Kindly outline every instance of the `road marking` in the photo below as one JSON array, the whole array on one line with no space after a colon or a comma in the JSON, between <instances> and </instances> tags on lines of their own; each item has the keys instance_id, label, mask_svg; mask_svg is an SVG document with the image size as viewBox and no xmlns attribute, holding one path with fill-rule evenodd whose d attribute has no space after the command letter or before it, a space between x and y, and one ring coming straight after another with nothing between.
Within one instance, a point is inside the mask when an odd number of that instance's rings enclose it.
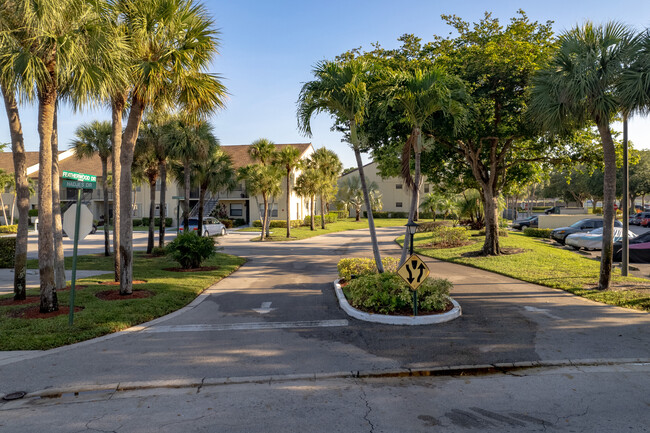
<instances>
[{"instance_id":1,"label":"road marking","mask_svg":"<svg viewBox=\"0 0 650 433\"><path fill-rule=\"evenodd\" d=\"M337 327L349 326L348 320L322 320L320 321L305 321L283 322L262 322L244 323L222 324L210 324L157 326L149 327L140 332L149 333L184 332L220 331L243 330L280 329L297 328Z\"/></svg>"},{"instance_id":2,"label":"road marking","mask_svg":"<svg viewBox=\"0 0 650 433\"><path fill-rule=\"evenodd\" d=\"M549 312L549 310L543 309L538 308L530 306L524 306L525 311L540 313L550 318L560 320L563 318L554 315Z\"/></svg>"},{"instance_id":3,"label":"road marking","mask_svg":"<svg viewBox=\"0 0 650 433\"><path fill-rule=\"evenodd\" d=\"M263 302L261 305L261 307L257 309L254 309L252 310L260 314L266 314L276 309L274 308L270 308L272 302Z\"/></svg>"}]
</instances>

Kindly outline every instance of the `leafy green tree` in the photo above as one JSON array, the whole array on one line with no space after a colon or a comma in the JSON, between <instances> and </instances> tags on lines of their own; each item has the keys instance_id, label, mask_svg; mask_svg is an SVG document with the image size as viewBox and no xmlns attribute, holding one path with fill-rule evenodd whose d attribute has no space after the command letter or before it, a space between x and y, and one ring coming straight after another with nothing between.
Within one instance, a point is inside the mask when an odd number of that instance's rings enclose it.
<instances>
[{"instance_id":1,"label":"leafy green tree","mask_svg":"<svg viewBox=\"0 0 650 433\"><path fill-rule=\"evenodd\" d=\"M108 162L112 154L112 148L111 137L112 127L109 121L94 121L88 124L84 124L78 127L75 133L77 138L73 140L72 144L76 157L80 159L85 158L91 158L95 155L99 156L102 168L102 179L104 223L104 252L105 256L110 256L109 223L109 213L108 174Z\"/></svg>"},{"instance_id":2,"label":"leafy green tree","mask_svg":"<svg viewBox=\"0 0 650 433\"><path fill-rule=\"evenodd\" d=\"M300 150L298 148L291 146L286 146L276 153L274 163L283 168L286 172L286 208L287 212L286 216L287 234L287 238L289 238L291 234L291 210L290 201L292 192L291 187L291 175L293 171L302 167L302 162Z\"/></svg>"},{"instance_id":3,"label":"leafy green tree","mask_svg":"<svg viewBox=\"0 0 650 433\"><path fill-rule=\"evenodd\" d=\"M315 113L327 112L334 116L344 127L347 132L347 139L354 151L365 201L368 209L368 219L373 253L379 274L384 271L379 250L366 181L361 156L362 144L358 134L358 127L363 124L366 114L369 96L368 87L370 71L370 66L365 60L351 59L343 62L324 61L317 64L313 71L316 80L305 83L301 90L298 101L298 121L299 127L306 135L311 135L310 120Z\"/></svg>"},{"instance_id":4,"label":"leafy green tree","mask_svg":"<svg viewBox=\"0 0 650 433\"><path fill-rule=\"evenodd\" d=\"M610 286L613 248L614 206L616 195L616 153L610 124L614 118L624 107L620 94L617 89L624 71L624 65L629 64L634 57L636 48L632 30L623 25L613 22L600 26L588 22L563 33L560 37L560 46L548 66L536 76L531 103L531 113L544 128L554 132L574 128L594 121L601 137L604 160L603 246L598 289L606 289Z\"/></svg>"}]
</instances>

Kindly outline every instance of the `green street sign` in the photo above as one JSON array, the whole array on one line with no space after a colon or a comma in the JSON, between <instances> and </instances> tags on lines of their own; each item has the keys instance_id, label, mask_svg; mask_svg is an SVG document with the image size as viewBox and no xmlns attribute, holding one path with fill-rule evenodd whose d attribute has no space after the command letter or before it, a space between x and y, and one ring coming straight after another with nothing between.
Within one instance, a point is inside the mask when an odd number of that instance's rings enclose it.
<instances>
[{"instance_id":1,"label":"green street sign","mask_svg":"<svg viewBox=\"0 0 650 433\"><path fill-rule=\"evenodd\" d=\"M67 180L63 180L62 182L62 186L67 188L84 189L96 189L96 187L97 183L93 181L85 181Z\"/></svg>"},{"instance_id":2,"label":"green street sign","mask_svg":"<svg viewBox=\"0 0 650 433\"><path fill-rule=\"evenodd\" d=\"M173 196L172 199L183 200L186 198L183 196Z\"/></svg>"},{"instance_id":3,"label":"green street sign","mask_svg":"<svg viewBox=\"0 0 650 433\"><path fill-rule=\"evenodd\" d=\"M68 171L63 170L62 174L62 178L65 179L69 179L84 182L96 182L98 178L94 175L80 173Z\"/></svg>"}]
</instances>

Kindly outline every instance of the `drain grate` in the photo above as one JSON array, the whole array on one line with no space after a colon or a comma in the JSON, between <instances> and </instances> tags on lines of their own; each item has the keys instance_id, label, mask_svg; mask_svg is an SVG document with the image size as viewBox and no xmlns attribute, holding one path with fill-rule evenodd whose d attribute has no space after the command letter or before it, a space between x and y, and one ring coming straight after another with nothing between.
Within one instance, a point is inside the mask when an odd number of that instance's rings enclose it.
<instances>
[{"instance_id":1,"label":"drain grate","mask_svg":"<svg viewBox=\"0 0 650 433\"><path fill-rule=\"evenodd\" d=\"M6 401L10 401L19 399L23 398L26 394L26 392L22 391L17 391L19 392L14 392L6 395L1 398Z\"/></svg>"}]
</instances>

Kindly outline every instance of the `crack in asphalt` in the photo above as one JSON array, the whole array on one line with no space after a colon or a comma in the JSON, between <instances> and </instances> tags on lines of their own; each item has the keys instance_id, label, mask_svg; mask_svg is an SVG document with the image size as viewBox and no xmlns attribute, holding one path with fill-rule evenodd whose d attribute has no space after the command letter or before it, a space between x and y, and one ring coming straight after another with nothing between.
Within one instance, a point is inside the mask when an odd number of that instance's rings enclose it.
<instances>
[{"instance_id":1,"label":"crack in asphalt","mask_svg":"<svg viewBox=\"0 0 650 433\"><path fill-rule=\"evenodd\" d=\"M355 380L356 383L359 387L362 401L364 402L367 410L366 411L363 417L364 420L369 424L370 428L370 433L373 433L375 428L372 422L370 421L369 416L372 411L372 409L370 405L368 400L367 395L362 384L357 380Z\"/></svg>"},{"instance_id":2,"label":"crack in asphalt","mask_svg":"<svg viewBox=\"0 0 650 433\"><path fill-rule=\"evenodd\" d=\"M201 380L201 382L197 388L196 394L199 394L203 386L206 379L206 377L203 377Z\"/></svg>"},{"instance_id":3,"label":"crack in asphalt","mask_svg":"<svg viewBox=\"0 0 650 433\"><path fill-rule=\"evenodd\" d=\"M113 430L104 430L96 428L90 427L90 423L96 422L100 420L106 416L106 414L103 415L92 419L88 421L85 425L86 429L89 431L94 431L104 433L118 433L118 429L119 431L123 426L122 424L118 425L120 426Z\"/></svg>"}]
</instances>

